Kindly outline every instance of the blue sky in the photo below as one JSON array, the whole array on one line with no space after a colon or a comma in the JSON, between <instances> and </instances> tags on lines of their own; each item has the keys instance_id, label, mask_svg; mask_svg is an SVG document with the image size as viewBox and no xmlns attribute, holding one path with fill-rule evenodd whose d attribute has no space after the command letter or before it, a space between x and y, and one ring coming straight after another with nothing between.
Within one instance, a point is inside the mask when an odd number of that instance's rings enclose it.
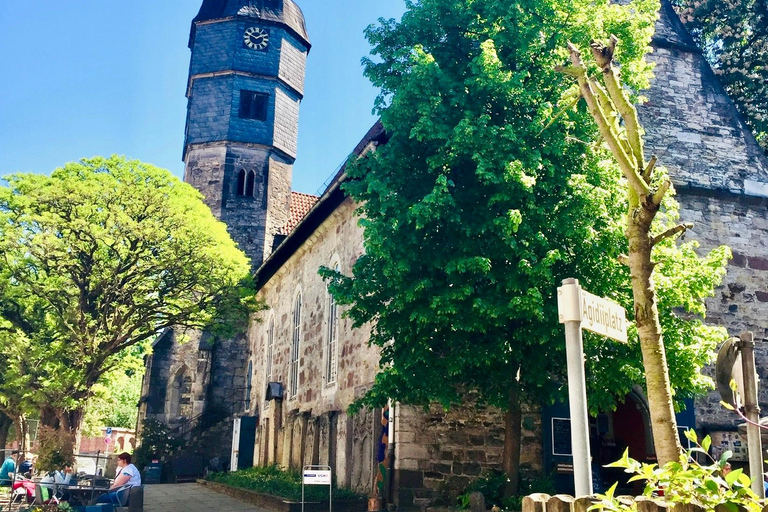
<instances>
[{"instance_id":1,"label":"blue sky","mask_svg":"<svg viewBox=\"0 0 768 512\"><path fill-rule=\"evenodd\" d=\"M191 19L195 16L203 0L0 0L0 176L18 171L47 173L68 161L95 155L122 154L166 168L181 178L183 172L182 151L186 106L185 90L190 56L187 43ZM294 190L315 193L375 121L371 111L376 92L363 76L360 59L370 51L362 33L365 27L380 17L399 18L404 9L403 0L297 0L304 12L313 47L309 55L305 96L301 109L298 158L294 167Z\"/></svg>"}]
</instances>

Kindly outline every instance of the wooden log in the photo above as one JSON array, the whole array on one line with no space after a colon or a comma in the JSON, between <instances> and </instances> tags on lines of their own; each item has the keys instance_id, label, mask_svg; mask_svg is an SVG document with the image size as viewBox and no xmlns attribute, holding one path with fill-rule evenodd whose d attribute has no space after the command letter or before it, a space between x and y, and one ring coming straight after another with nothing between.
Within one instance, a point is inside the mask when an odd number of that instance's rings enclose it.
<instances>
[{"instance_id":1,"label":"wooden log","mask_svg":"<svg viewBox=\"0 0 768 512\"><path fill-rule=\"evenodd\" d=\"M550 499L550 495L543 493L534 493L523 498L522 507L522 512L546 512L547 504Z\"/></svg>"},{"instance_id":2,"label":"wooden log","mask_svg":"<svg viewBox=\"0 0 768 512\"><path fill-rule=\"evenodd\" d=\"M664 512L672 510L672 504L659 500L654 499L650 497L644 496L638 496L635 500L637 507L637 512Z\"/></svg>"},{"instance_id":3,"label":"wooden log","mask_svg":"<svg viewBox=\"0 0 768 512\"><path fill-rule=\"evenodd\" d=\"M582 496L574 500L573 507L573 512L587 512L592 505L598 501L595 497L591 496Z\"/></svg>"},{"instance_id":4,"label":"wooden log","mask_svg":"<svg viewBox=\"0 0 768 512\"><path fill-rule=\"evenodd\" d=\"M558 494L551 497L547 503L546 508L546 512L574 512L573 508L574 506L575 499L571 496L563 494Z\"/></svg>"}]
</instances>

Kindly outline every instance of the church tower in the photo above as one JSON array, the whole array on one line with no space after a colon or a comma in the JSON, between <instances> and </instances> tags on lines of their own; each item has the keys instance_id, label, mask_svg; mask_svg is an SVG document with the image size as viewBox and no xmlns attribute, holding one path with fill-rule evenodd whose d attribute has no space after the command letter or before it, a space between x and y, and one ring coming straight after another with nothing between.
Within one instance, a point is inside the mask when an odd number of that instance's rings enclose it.
<instances>
[{"instance_id":1,"label":"church tower","mask_svg":"<svg viewBox=\"0 0 768 512\"><path fill-rule=\"evenodd\" d=\"M254 268L258 267L272 250L274 236L289 220L292 168L296 156L299 108L303 94L306 59L310 46L302 11L292 0L205 0L193 23L190 35L191 62L187 91L188 107L183 158L185 162L184 180L205 195L205 202L219 219L227 224L230 234L252 261Z\"/></svg>"}]
</instances>

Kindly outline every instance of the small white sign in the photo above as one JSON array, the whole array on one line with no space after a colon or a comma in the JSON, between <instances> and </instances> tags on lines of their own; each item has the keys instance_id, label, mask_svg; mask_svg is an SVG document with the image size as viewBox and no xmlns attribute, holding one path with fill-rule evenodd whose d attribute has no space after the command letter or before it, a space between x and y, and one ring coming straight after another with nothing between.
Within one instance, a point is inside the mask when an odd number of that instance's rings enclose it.
<instances>
[{"instance_id":1,"label":"small white sign","mask_svg":"<svg viewBox=\"0 0 768 512\"><path fill-rule=\"evenodd\" d=\"M303 483L306 485L331 485L331 470L303 470Z\"/></svg>"},{"instance_id":2,"label":"small white sign","mask_svg":"<svg viewBox=\"0 0 768 512\"><path fill-rule=\"evenodd\" d=\"M561 323L572 321L580 321L582 328L621 342L628 342L626 314L624 308L610 300L596 296L585 291L577 284L568 284L558 288L558 309Z\"/></svg>"}]
</instances>

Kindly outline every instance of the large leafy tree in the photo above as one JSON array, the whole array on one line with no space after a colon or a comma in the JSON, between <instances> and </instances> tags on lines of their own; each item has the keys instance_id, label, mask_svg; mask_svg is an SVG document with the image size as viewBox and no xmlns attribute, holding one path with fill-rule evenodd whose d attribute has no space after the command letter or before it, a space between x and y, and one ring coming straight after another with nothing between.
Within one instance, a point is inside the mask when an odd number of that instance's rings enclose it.
<instances>
[{"instance_id":1,"label":"large leafy tree","mask_svg":"<svg viewBox=\"0 0 768 512\"><path fill-rule=\"evenodd\" d=\"M43 423L79 432L84 405L102 376L120 366L127 351L153 338L160 330L171 327L179 330L204 328L225 335L242 326L254 305L252 295L243 291L249 272L249 261L230 238L224 225L215 219L197 191L168 172L143 163L116 156L83 160L54 170L51 175L19 174L7 177L8 186L0 188L0 315L16 350L11 354L20 364L2 369L24 390L23 402L39 406Z\"/></svg>"},{"instance_id":2,"label":"large leafy tree","mask_svg":"<svg viewBox=\"0 0 768 512\"><path fill-rule=\"evenodd\" d=\"M682 19L723 84L765 151L768 152L768 0L675 0Z\"/></svg>"},{"instance_id":3,"label":"large leafy tree","mask_svg":"<svg viewBox=\"0 0 768 512\"><path fill-rule=\"evenodd\" d=\"M619 56L627 83L634 91L646 87L650 69L643 59L659 6L655 0L638 0L624 7L601 0L424 0L409 3L401 22L383 20L367 32L375 57L365 62L367 75L382 91L376 106L391 140L351 166L346 190L359 202L366 248L349 277L322 270L332 282L331 290L358 327L371 326L371 343L381 347L381 371L362 404L380 405L390 398L417 405L438 402L446 407L463 402L467 392L506 411L504 467L509 476L508 494L516 491L520 446L521 402L547 402L563 397L565 359L562 327L558 323L555 292L561 278L577 277L588 290L631 305L628 274L617 258L626 248L622 223L627 198L618 171L599 146L587 143L598 135L574 88L568 101L569 80L554 69L567 59L566 41L585 42L604 33L619 33L625 43ZM610 407L635 384L642 382L643 372L636 343L623 347L590 338L591 368L610 367L610 373L590 372L592 408ZM714 343L709 329L694 321L665 340L680 350L676 383L687 394L700 390L708 383L697 374ZM721 277L722 257L700 260L693 254L675 261L698 268L696 287L683 287L684 302L669 298L673 305L699 304Z\"/></svg>"}]
</instances>

